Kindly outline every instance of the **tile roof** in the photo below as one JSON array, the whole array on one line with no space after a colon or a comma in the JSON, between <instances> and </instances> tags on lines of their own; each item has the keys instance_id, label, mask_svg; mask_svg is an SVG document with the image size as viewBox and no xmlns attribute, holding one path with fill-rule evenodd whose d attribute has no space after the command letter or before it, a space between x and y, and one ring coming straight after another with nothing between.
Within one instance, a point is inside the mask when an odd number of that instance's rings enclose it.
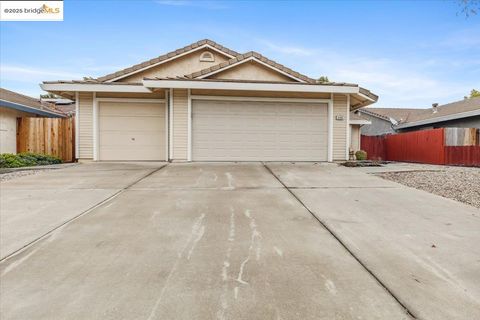
<instances>
[{"instance_id":1,"label":"tile roof","mask_svg":"<svg viewBox=\"0 0 480 320\"><path fill-rule=\"evenodd\" d=\"M176 77L164 77L144 78L144 80L176 80L180 81L183 80L194 81L217 82L232 82L255 83L271 83L282 84L289 83L287 84L306 85L317 85L322 86L320 85L331 86L341 86L358 87L358 84L342 83L337 83L333 82L329 83L316 83L318 82L311 83L293 82L276 81L254 80L232 79L204 79L192 78L185 76L178 76Z\"/></svg>"},{"instance_id":2,"label":"tile roof","mask_svg":"<svg viewBox=\"0 0 480 320\"><path fill-rule=\"evenodd\" d=\"M0 100L6 101L15 104L28 107L28 108L35 109L30 112L35 114L35 110L41 111L43 113L49 113L53 115L60 116L65 116L62 111L56 109L54 104L43 102L38 99L15 92L2 88L0 88Z\"/></svg>"},{"instance_id":3,"label":"tile roof","mask_svg":"<svg viewBox=\"0 0 480 320\"><path fill-rule=\"evenodd\" d=\"M367 107L369 108L365 108L359 109L359 112L371 115L384 120L389 121L391 117L397 121L397 122L402 123L406 122L414 115L420 113L424 111L423 109L405 108L373 108Z\"/></svg>"},{"instance_id":4,"label":"tile roof","mask_svg":"<svg viewBox=\"0 0 480 320\"><path fill-rule=\"evenodd\" d=\"M437 107L437 111L433 113L433 108L422 109L406 108L362 108L357 111L377 117L389 121L389 118L393 118L403 127L408 127L415 126L415 123L420 121L429 123L433 123L441 121L445 121L442 117L455 115L471 111L480 110L480 98L472 98L446 104Z\"/></svg>"},{"instance_id":5,"label":"tile roof","mask_svg":"<svg viewBox=\"0 0 480 320\"><path fill-rule=\"evenodd\" d=\"M228 55L233 56L238 56L238 53L219 44L213 41L208 39L204 39L191 44L184 47L168 53L149 60L110 74L97 78L98 81L102 82L114 79L118 77L126 75L144 68L150 66L154 65L161 62L179 55L204 45L209 45L223 52Z\"/></svg>"},{"instance_id":6,"label":"tile roof","mask_svg":"<svg viewBox=\"0 0 480 320\"><path fill-rule=\"evenodd\" d=\"M350 120L369 120L364 117L362 117L362 116L357 110L355 111L351 111L350 114Z\"/></svg>"},{"instance_id":7,"label":"tile roof","mask_svg":"<svg viewBox=\"0 0 480 320\"><path fill-rule=\"evenodd\" d=\"M432 120L433 123L436 118L452 115L475 110L480 110L480 98L472 98L450 103L443 105L437 107L437 112L434 113L432 108L424 109L420 112L411 116L408 120L409 124L410 123L423 120Z\"/></svg>"},{"instance_id":8,"label":"tile roof","mask_svg":"<svg viewBox=\"0 0 480 320\"><path fill-rule=\"evenodd\" d=\"M316 83L315 80L297 72L274 61L269 59L258 53L253 51L252 51L239 55L227 61L193 73L185 76L191 79L200 77L204 75L215 71L219 71L228 67L235 64L252 57L257 59L262 62L272 67L282 71L295 78L299 79L308 83Z\"/></svg>"}]
</instances>

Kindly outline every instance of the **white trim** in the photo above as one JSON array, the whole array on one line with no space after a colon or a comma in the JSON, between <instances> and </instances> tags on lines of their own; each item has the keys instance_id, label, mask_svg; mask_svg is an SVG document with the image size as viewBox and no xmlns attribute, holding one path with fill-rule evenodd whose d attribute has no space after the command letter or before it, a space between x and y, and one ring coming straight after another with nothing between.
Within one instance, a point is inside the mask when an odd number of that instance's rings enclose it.
<instances>
[{"instance_id":1,"label":"white trim","mask_svg":"<svg viewBox=\"0 0 480 320\"><path fill-rule=\"evenodd\" d=\"M99 115L98 109L98 105L96 96L96 92L93 92L93 160L98 162L99 158L99 140L98 138L99 132L98 113Z\"/></svg>"},{"instance_id":2,"label":"white trim","mask_svg":"<svg viewBox=\"0 0 480 320\"><path fill-rule=\"evenodd\" d=\"M476 110L474 110L448 115L433 118L422 120L411 122L409 122L395 126L393 126L397 129L413 127L421 125L434 123L453 120L480 115L480 108Z\"/></svg>"},{"instance_id":3,"label":"white trim","mask_svg":"<svg viewBox=\"0 0 480 320\"><path fill-rule=\"evenodd\" d=\"M344 160L349 160L349 154L351 143L351 139L350 120L350 96L351 95L347 94L347 106L346 125L346 133L347 137L346 150L346 159Z\"/></svg>"},{"instance_id":4,"label":"white trim","mask_svg":"<svg viewBox=\"0 0 480 320\"><path fill-rule=\"evenodd\" d=\"M169 157L169 110L168 95L168 91L170 91L166 89L165 92L165 104L164 102L165 108L165 161L167 161L168 163Z\"/></svg>"},{"instance_id":5,"label":"white trim","mask_svg":"<svg viewBox=\"0 0 480 320\"><path fill-rule=\"evenodd\" d=\"M100 102L113 102L132 103L164 103L165 101L165 99L155 99L127 98L97 98L97 101Z\"/></svg>"},{"instance_id":6,"label":"white trim","mask_svg":"<svg viewBox=\"0 0 480 320\"><path fill-rule=\"evenodd\" d=\"M272 70L273 70L290 78L303 83L307 82L299 78L293 76L283 71L264 62L253 56L248 58L237 62L228 66L210 72L199 77L196 78L199 79L203 79L215 74L220 73L224 71L242 64L253 60L258 63L263 65Z\"/></svg>"},{"instance_id":7,"label":"white trim","mask_svg":"<svg viewBox=\"0 0 480 320\"><path fill-rule=\"evenodd\" d=\"M267 97L233 96L220 96L198 95L191 95L191 100L204 100L227 101L253 101L276 102L287 102L310 103L327 103L331 100L327 99L320 99L298 98L273 98Z\"/></svg>"},{"instance_id":8,"label":"white trim","mask_svg":"<svg viewBox=\"0 0 480 320\"><path fill-rule=\"evenodd\" d=\"M86 92L119 92L142 93L151 93L152 91L142 85L129 85L109 84L105 84L97 83L99 84L89 83L44 83L39 86L45 91L56 91L69 92L73 91Z\"/></svg>"},{"instance_id":9,"label":"white trim","mask_svg":"<svg viewBox=\"0 0 480 320\"><path fill-rule=\"evenodd\" d=\"M358 92L358 95L364 98L373 102L375 102L377 101L373 99L362 93Z\"/></svg>"},{"instance_id":10,"label":"white trim","mask_svg":"<svg viewBox=\"0 0 480 320\"><path fill-rule=\"evenodd\" d=\"M75 92L75 158L78 159L79 157L79 118L80 114L79 107L79 93L77 92Z\"/></svg>"},{"instance_id":11,"label":"white trim","mask_svg":"<svg viewBox=\"0 0 480 320\"><path fill-rule=\"evenodd\" d=\"M371 121L365 120L350 120L349 123L351 125L367 125L371 124Z\"/></svg>"},{"instance_id":12,"label":"white trim","mask_svg":"<svg viewBox=\"0 0 480 320\"><path fill-rule=\"evenodd\" d=\"M333 94L331 94L331 98L328 104L328 157L328 162L333 162L333 111Z\"/></svg>"},{"instance_id":13,"label":"white trim","mask_svg":"<svg viewBox=\"0 0 480 320\"><path fill-rule=\"evenodd\" d=\"M198 47L184 52L184 53L179 54L165 60L163 60L159 62L145 67L131 72L117 77L106 81L107 83L109 82L113 82L115 81L132 75L157 66L176 59L188 54L207 48L211 49L230 58L230 59L235 57L231 55L212 46L208 44L204 44L204 45Z\"/></svg>"},{"instance_id":14,"label":"white trim","mask_svg":"<svg viewBox=\"0 0 480 320\"><path fill-rule=\"evenodd\" d=\"M144 86L150 88L173 88L184 89L188 88L193 89L207 89L230 90L266 91L304 92L331 93L351 93L358 94L359 87L322 85L308 84L280 83L264 83L246 82L210 81L206 80L202 81L196 80L143 80Z\"/></svg>"},{"instance_id":15,"label":"white trim","mask_svg":"<svg viewBox=\"0 0 480 320\"><path fill-rule=\"evenodd\" d=\"M169 156L169 160L173 160L173 90L171 87L169 90L169 107L168 105L169 111L169 127L168 125L169 131Z\"/></svg>"},{"instance_id":16,"label":"white trim","mask_svg":"<svg viewBox=\"0 0 480 320\"><path fill-rule=\"evenodd\" d=\"M192 100L191 91L192 90L188 89L188 109L187 113L188 119L188 125L187 123L188 129L187 127L188 135L187 156L187 161L192 161Z\"/></svg>"}]
</instances>

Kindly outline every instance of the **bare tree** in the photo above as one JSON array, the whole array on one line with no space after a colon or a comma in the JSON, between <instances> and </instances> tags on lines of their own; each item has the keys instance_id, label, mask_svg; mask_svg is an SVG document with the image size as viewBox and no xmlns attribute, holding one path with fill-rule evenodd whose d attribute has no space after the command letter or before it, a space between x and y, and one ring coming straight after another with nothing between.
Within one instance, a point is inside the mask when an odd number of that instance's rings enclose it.
<instances>
[{"instance_id":1,"label":"bare tree","mask_svg":"<svg viewBox=\"0 0 480 320\"><path fill-rule=\"evenodd\" d=\"M467 18L471 16L472 15L477 15L480 10L480 0L457 0L460 8L460 12L457 12L457 16L459 14L463 15Z\"/></svg>"}]
</instances>

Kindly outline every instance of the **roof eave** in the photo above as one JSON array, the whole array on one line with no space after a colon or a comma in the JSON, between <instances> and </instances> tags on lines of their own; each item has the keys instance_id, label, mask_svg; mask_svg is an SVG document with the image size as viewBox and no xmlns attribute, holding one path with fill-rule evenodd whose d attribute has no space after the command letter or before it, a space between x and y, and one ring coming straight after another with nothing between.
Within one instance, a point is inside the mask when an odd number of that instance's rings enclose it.
<instances>
[{"instance_id":1,"label":"roof eave","mask_svg":"<svg viewBox=\"0 0 480 320\"><path fill-rule=\"evenodd\" d=\"M475 110L464 112L448 115L433 118L422 120L412 122L408 122L404 123L394 126L396 130L397 129L401 129L414 127L418 126L431 124L441 122L455 120L470 117L476 116L480 116L480 109L476 109L478 110Z\"/></svg>"},{"instance_id":2,"label":"roof eave","mask_svg":"<svg viewBox=\"0 0 480 320\"><path fill-rule=\"evenodd\" d=\"M151 93L151 90L140 84L138 85L125 84L115 85L103 83L45 83L45 82L39 85L44 91L51 92L117 92L140 93Z\"/></svg>"},{"instance_id":3,"label":"roof eave","mask_svg":"<svg viewBox=\"0 0 480 320\"><path fill-rule=\"evenodd\" d=\"M143 82L144 86L150 88L165 88L202 89L233 90L260 91L274 91L297 92L339 93L352 94L358 93L358 87L350 86L336 86L294 83L264 83L252 82L216 81L183 80L173 79L145 79Z\"/></svg>"},{"instance_id":4,"label":"roof eave","mask_svg":"<svg viewBox=\"0 0 480 320\"><path fill-rule=\"evenodd\" d=\"M6 100L0 99L0 106L24 112L31 113L42 116L59 118L66 117L66 115L61 113L57 113L52 111L43 109L39 109L22 104L13 102Z\"/></svg>"},{"instance_id":5,"label":"roof eave","mask_svg":"<svg viewBox=\"0 0 480 320\"><path fill-rule=\"evenodd\" d=\"M351 120L350 119L349 124L358 125L367 125L371 124L371 121L365 120Z\"/></svg>"}]
</instances>

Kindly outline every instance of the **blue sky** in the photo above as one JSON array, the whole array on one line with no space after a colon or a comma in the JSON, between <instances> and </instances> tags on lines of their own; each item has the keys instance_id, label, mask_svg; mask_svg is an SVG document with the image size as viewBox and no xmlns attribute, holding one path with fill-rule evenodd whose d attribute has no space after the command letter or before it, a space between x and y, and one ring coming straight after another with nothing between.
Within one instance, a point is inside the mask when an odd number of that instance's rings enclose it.
<instances>
[{"instance_id":1,"label":"blue sky","mask_svg":"<svg viewBox=\"0 0 480 320\"><path fill-rule=\"evenodd\" d=\"M460 15L458 1L267 1L138 1L64 1L64 22L0 22L0 81L2 87L35 96L41 93L38 83L44 80L77 79L87 76L97 77L154 57L201 39L208 38L239 52L254 50L295 70L315 78L325 74L333 81L358 83L379 95L378 107L428 107L434 102L445 103L461 99L473 88L480 89L480 15L467 17Z\"/></svg>"}]
</instances>

